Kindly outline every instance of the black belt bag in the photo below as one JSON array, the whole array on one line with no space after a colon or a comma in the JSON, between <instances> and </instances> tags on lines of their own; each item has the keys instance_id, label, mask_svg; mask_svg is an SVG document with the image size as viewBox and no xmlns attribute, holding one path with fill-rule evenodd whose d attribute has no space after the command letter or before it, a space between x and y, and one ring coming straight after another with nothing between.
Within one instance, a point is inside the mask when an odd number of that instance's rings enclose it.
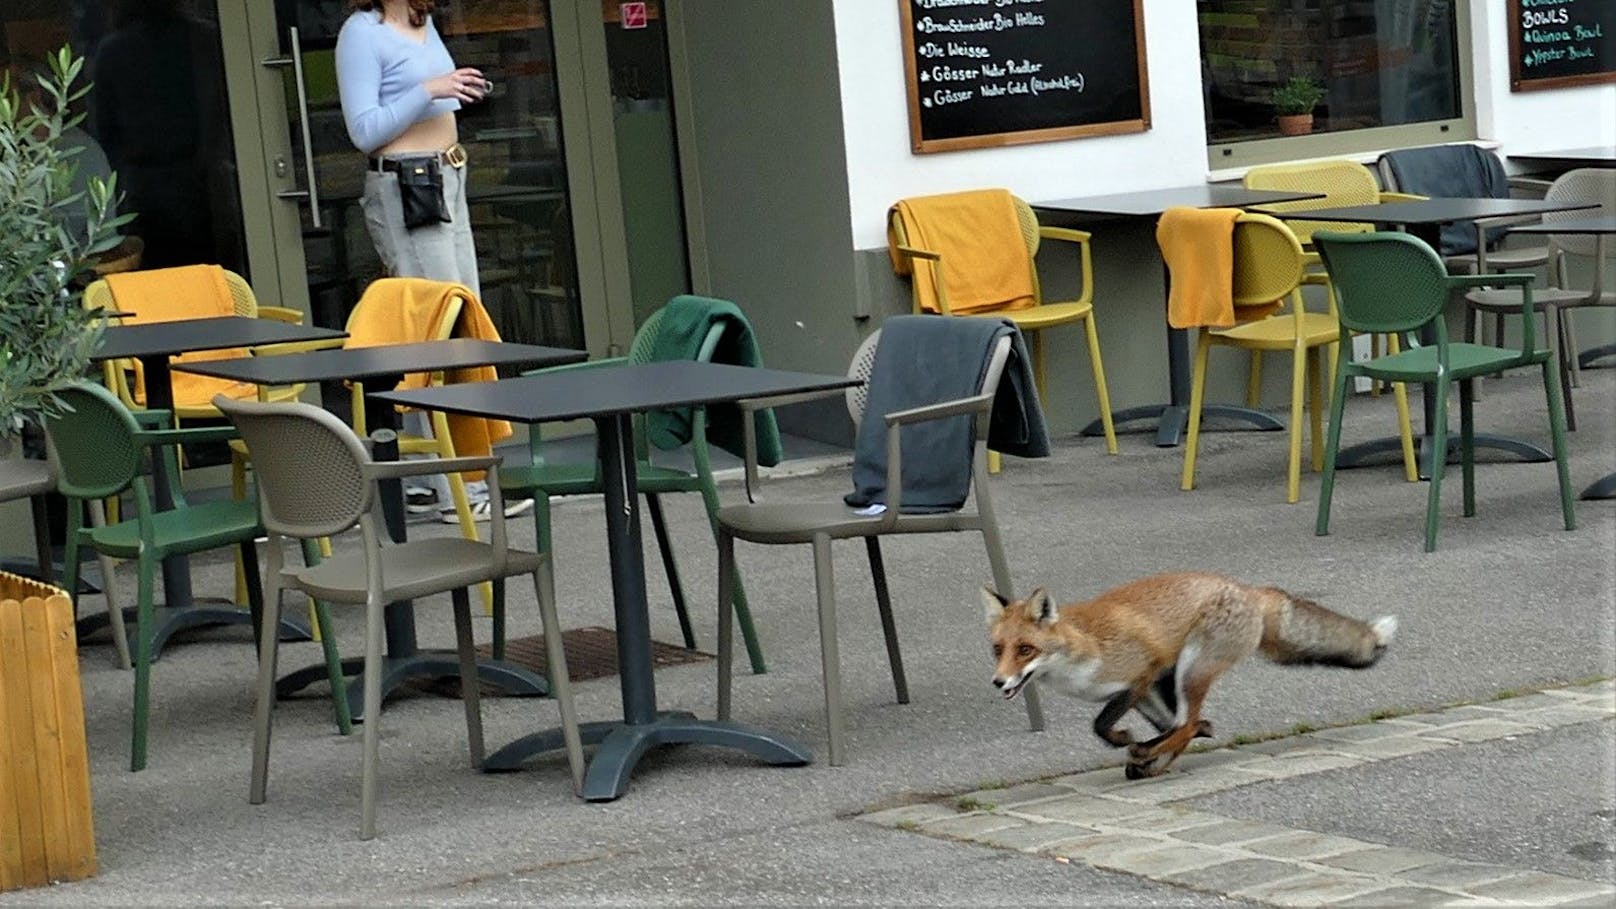
<instances>
[{"instance_id":1,"label":"black belt bag","mask_svg":"<svg viewBox=\"0 0 1616 909\"><path fill-rule=\"evenodd\" d=\"M440 223L448 223L452 220L444 195L443 174L438 155L384 159L380 168L396 172L402 206L404 226L409 230Z\"/></svg>"}]
</instances>

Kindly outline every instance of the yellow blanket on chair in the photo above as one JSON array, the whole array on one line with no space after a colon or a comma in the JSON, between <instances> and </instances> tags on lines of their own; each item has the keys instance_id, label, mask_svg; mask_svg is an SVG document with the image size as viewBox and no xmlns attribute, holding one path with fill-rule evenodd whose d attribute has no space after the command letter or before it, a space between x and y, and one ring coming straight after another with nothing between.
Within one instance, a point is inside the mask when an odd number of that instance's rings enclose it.
<instances>
[{"instance_id":1,"label":"yellow blanket on chair","mask_svg":"<svg viewBox=\"0 0 1616 909\"><path fill-rule=\"evenodd\" d=\"M234 302L222 268L216 265L191 265L107 275L105 279L117 310L134 313L122 320L123 324L141 324L236 315ZM209 407L213 397L219 393L238 400L256 398L256 385L172 371L170 382L175 408ZM246 357L249 351L238 347L181 354L171 358L171 362L191 362ZM140 362L135 361L132 394L137 403L145 404L144 374Z\"/></svg>"},{"instance_id":2,"label":"yellow blanket on chair","mask_svg":"<svg viewBox=\"0 0 1616 909\"><path fill-rule=\"evenodd\" d=\"M415 278L382 278L368 286L348 325L347 348L420 342L439 338L447 309L457 297L463 302L451 336L500 342L499 334L477 296L465 285ZM513 431L508 421L452 414L446 415L456 455L485 456L491 453L493 444L511 436ZM447 383L495 381L498 377L494 366L486 366L448 371L443 379ZM397 388L406 389L426 387L430 377L426 372L406 375Z\"/></svg>"},{"instance_id":3,"label":"yellow blanket on chair","mask_svg":"<svg viewBox=\"0 0 1616 909\"><path fill-rule=\"evenodd\" d=\"M920 308L931 313L942 311L939 299L945 287L949 312L956 314L993 310L1019 309L1036 305L1033 276L1012 195L1005 189L990 189L910 198L899 201L890 209L888 227L889 250L895 273L912 275L915 296ZM898 250L899 225L909 246L940 254L940 261L912 260Z\"/></svg>"},{"instance_id":4,"label":"yellow blanket on chair","mask_svg":"<svg viewBox=\"0 0 1616 909\"><path fill-rule=\"evenodd\" d=\"M1175 206L1164 211L1158 223L1157 240L1170 274L1168 321L1172 328L1220 328L1232 326L1236 323L1233 298L1233 232L1240 210L1230 208L1199 209Z\"/></svg>"}]
</instances>

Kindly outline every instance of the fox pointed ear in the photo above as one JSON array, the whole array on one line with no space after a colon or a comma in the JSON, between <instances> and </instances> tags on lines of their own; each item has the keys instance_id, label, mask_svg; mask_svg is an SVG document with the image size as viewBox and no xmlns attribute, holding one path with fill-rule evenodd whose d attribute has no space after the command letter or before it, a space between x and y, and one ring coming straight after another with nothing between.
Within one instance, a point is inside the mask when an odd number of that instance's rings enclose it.
<instances>
[{"instance_id":1,"label":"fox pointed ear","mask_svg":"<svg viewBox=\"0 0 1616 909\"><path fill-rule=\"evenodd\" d=\"M986 622L990 625L999 619L1005 609L1009 604L1009 600L988 587L984 585L980 590Z\"/></svg>"},{"instance_id":2,"label":"fox pointed ear","mask_svg":"<svg viewBox=\"0 0 1616 909\"><path fill-rule=\"evenodd\" d=\"M1048 591L1040 587L1033 590L1026 600L1026 607L1028 618L1039 625L1046 627L1054 624L1058 617L1058 610Z\"/></svg>"}]
</instances>

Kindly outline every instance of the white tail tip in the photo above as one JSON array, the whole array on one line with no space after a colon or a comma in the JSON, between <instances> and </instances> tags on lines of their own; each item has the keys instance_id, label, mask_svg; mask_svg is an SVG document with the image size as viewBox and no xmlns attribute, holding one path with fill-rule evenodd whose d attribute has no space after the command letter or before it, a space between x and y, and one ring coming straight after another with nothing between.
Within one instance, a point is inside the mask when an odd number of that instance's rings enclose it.
<instances>
[{"instance_id":1,"label":"white tail tip","mask_svg":"<svg viewBox=\"0 0 1616 909\"><path fill-rule=\"evenodd\" d=\"M1393 639L1398 627L1398 621L1396 616L1384 616L1373 621L1370 626L1376 637L1378 645L1384 647Z\"/></svg>"}]
</instances>

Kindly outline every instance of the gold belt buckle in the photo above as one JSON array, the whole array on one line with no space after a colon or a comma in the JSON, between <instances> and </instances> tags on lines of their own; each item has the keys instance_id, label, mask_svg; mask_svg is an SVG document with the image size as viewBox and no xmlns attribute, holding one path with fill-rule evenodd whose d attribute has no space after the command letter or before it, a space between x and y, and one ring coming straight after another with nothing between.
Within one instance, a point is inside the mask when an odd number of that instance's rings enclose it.
<instances>
[{"instance_id":1,"label":"gold belt buckle","mask_svg":"<svg viewBox=\"0 0 1616 909\"><path fill-rule=\"evenodd\" d=\"M445 164L458 169L463 167L467 160L467 153L463 146L459 143L455 143L445 150L442 154L442 159Z\"/></svg>"}]
</instances>

